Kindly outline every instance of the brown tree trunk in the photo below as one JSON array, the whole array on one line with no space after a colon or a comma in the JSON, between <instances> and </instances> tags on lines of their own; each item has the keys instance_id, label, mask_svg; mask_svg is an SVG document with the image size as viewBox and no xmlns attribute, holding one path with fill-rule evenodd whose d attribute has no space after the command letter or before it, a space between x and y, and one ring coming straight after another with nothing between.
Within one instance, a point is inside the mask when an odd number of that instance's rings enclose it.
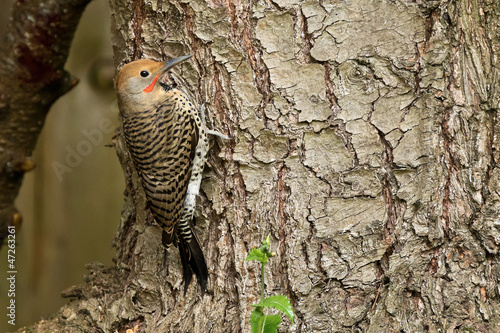
<instances>
[{"instance_id":1,"label":"brown tree trunk","mask_svg":"<svg viewBox=\"0 0 500 333\"><path fill-rule=\"evenodd\" d=\"M293 325L285 318L279 329L283 332L500 332L499 267L498 259L500 202L498 158L498 66L500 8L496 0L418 1L235 1L111 0L113 42L117 67L139 58L165 59L191 53L193 60L172 72L172 80L189 92L198 104L205 104L209 127L231 135L232 141L214 139L197 212L197 230L207 259L210 275L207 294L202 299L193 284L183 296L180 262L175 248L164 254L160 228L151 221L137 177L119 134L116 147L127 179L126 203L115 244L118 252L116 269L91 265L87 284L67 290L64 295L79 298L66 306L53 321L39 324L73 330L113 332L138 327L140 332L248 332L251 307L259 299L259 266L243 259L269 233L277 256L271 260L266 278L268 294L286 294L291 300L298 319Z\"/></svg>"},{"instance_id":2,"label":"brown tree trunk","mask_svg":"<svg viewBox=\"0 0 500 333\"><path fill-rule=\"evenodd\" d=\"M14 200L18 193L25 172L31 170L34 166L31 156L49 109L57 99L75 86L78 80L70 75L64 68L73 36L82 13L90 0L38 0L26 1L18 0L13 4L8 30L0 46L0 220L0 247L8 232L8 227L18 227L21 223L21 215L14 206Z\"/></svg>"}]
</instances>

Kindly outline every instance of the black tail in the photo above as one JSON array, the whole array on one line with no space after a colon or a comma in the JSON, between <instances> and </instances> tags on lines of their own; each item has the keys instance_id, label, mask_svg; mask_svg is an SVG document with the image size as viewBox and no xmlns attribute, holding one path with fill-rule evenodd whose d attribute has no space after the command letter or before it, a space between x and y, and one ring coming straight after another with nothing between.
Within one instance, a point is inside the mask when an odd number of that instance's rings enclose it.
<instances>
[{"instance_id":1,"label":"black tail","mask_svg":"<svg viewBox=\"0 0 500 333\"><path fill-rule=\"evenodd\" d=\"M193 236L188 242L179 237L178 244L183 269L184 289L184 293L185 295L192 278L192 274L195 274L201 287L202 297L205 293L208 276L208 271L204 256L200 246L196 238L193 233Z\"/></svg>"}]
</instances>

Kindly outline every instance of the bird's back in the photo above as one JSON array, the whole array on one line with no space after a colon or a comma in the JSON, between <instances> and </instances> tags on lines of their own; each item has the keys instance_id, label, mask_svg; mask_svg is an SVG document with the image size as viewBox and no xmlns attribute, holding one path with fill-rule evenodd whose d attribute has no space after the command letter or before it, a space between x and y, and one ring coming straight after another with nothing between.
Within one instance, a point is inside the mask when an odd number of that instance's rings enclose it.
<instances>
[{"instance_id":1,"label":"bird's back","mask_svg":"<svg viewBox=\"0 0 500 333\"><path fill-rule=\"evenodd\" d=\"M192 56L182 56L163 62L143 59L132 62L122 67L116 81L116 87L124 137L141 180L147 199L148 205L156 220L163 228L162 243L168 247L172 242L178 247L183 269L184 289L186 293L194 272L204 295L208 279L208 270L201 246L191 227L196 200L200 187L202 170L205 164L208 147L207 133L201 116L186 96L163 81L168 70Z\"/></svg>"},{"instance_id":2,"label":"bird's back","mask_svg":"<svg viewBox=\"0 0 500 333\"><path fill-rule=\"evenodd\" d=\"M182 103L183 99L181 94L166 101L146 114L135 114L123 118L123 126L125 137L133 159L141 177L150 208L155 218L172 240L176 234L176 228L182 216L185 196L191 176L192 162L198 142L198 129L195 123L193 114L194 110L187 109Z\"/></svg>"}]
</instances>

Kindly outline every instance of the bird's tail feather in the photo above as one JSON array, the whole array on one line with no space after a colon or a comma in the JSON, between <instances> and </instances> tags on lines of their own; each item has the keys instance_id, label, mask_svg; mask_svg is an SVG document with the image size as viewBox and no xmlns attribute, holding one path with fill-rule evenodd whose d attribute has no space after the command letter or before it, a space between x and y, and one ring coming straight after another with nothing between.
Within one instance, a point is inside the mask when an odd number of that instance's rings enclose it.
<instances>
[{"instance_id":1,"label":"bird's tail feather","mask_svg":"<svg viewBox=\"0 0 500 333\"><path fill-rule=\"evenodd\" d=\"M208 276L208 271L204 256L196 236L187 241L179 237L178 244L183 269L184 289L184 293L185 295L192 278L192 274L195 274L201 287L202 297L205 293Z\"/></svg>"}]
</instances>

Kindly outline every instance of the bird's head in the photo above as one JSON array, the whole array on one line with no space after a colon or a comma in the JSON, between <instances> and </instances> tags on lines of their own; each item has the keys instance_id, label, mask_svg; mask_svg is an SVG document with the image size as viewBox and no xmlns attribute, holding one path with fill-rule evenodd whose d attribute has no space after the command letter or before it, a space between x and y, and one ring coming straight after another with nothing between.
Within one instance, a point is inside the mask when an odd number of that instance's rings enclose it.
<instances>
[{"instance_id":1,"label":"bird's head","mask_svg":"<svg viewBox=\"0 0 500 333\"><path fill-rule=\"evenodd\" d=\"M162 87L161 83L169 69L191 57L191 55L187 55L171 59L165 62L161 62L145 59L134 61L123 66L119 72L116 79L115 86L117 92L119 104L121 112L127 112L124 110L135 111L142 111L150 109L167 98L167 90Z\"/></svg>"}]
</instances>

